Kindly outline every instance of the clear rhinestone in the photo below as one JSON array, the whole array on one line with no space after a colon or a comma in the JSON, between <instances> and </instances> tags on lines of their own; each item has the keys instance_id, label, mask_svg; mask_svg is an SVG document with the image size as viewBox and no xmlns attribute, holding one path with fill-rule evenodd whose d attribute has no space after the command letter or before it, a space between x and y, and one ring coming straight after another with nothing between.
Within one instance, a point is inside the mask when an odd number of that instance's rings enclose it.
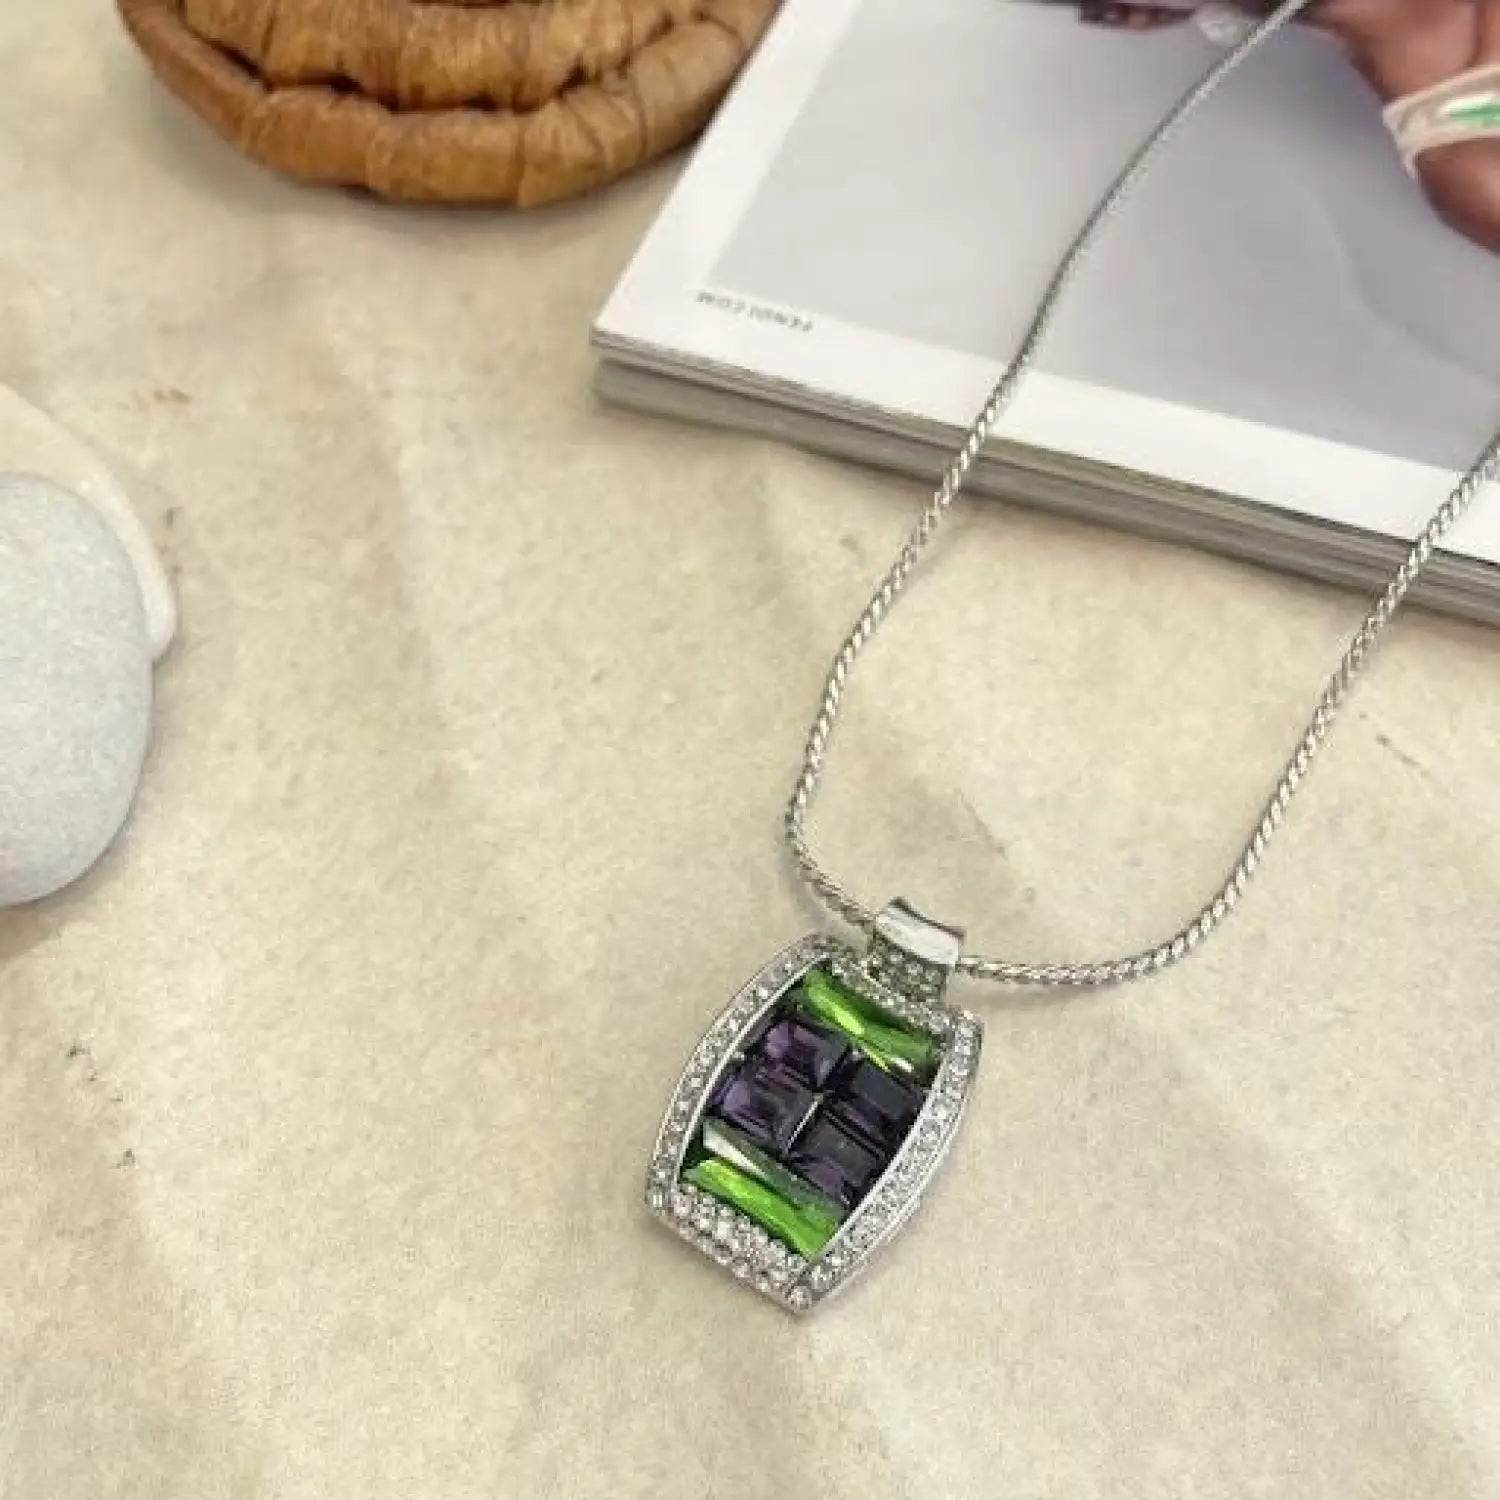
<instances>
[{"instance_id":1,"label":"clear rhinestone","mask_svg":"<svg viewBox=\"0 0 1500 1500\"><path fill-rule=\"evenodd\" d=\"M716 1245L710 1233L699 1233L695 1240L697 1247L706 1254L713 1254Z\"/></svg>"},{"instance_id":2,"label":"clear rhinestone","mask_svg":"<svg viewBox=\"0 0 1500 1500\"><path fill-rule=\"evenodd\" d=\"M740 1280L745 1280L750 1277L752 1270L751 1264L747 1261L741 1259L733 1261L731 1268L732 1273Z\"/></svg>"},{"instance_id":3,"label":"clear rhinestone","mask_svg":"<svg viewBox=\"0 0 1500 1500\"><path fill-rule=\"evenodd\" d=\"M787 1263L789 1272L794 1276L800 1275L807 1267L807 1262L804 1257L796 1253L789 1255Z\"/></svg>"},{"instance_id":4,"label":"clear rhinestone","mask_svg":"<svg viewBox=\"0 0 1500 1500\"><path fill-rule=\"evenodd\" d=\"M695 1227L706 1234L712 1232L715 1222L715 1216L713 1208L708 1204L700 1202L695 1208L693 1219Z\"/></svg>"},{"instance_id":5,"label":"clear rhinestone","mask_svg":"<svg viewBox=\"0 0 1500 1500\"><path fill-rule=\"evenodd\" d=\"M648 1192L647 1199L648 1205L652 1211L661 1212L667 1205L667 1196L660 1188L653 1188Z\"/></svg>"},{"instance_id":6,"label":"clear rhinestone","mask_svg":"<svg viewBox=\"0 0 1500 1500\"><path fill-rule=\"evenodd\" d=\"M679 1190L674 1192L671 1197L671 1209L674 1216L679 1219L687 1219L692 1216L694 1205L692 1199L687 1192Z\"/></svg>"},{"instance_id":7,"label":"clear rhinestone","mask_svg":"<svg viewBox=\"0 0 1500 1500\"><path fill-rule=\"evenodd\" d=\"M832 1270L827 1264L820 1264L812 1269L809 1275L809 1283L814 1290L821 1292L826 1290L832 1285L835 1278Z\"/></svg>"},{"instance_id":8,"label":"clear rhinestone","mask_svg":"<svg viewBox=\"0 0 1500 1500\"><path fill-rule=\"evenodd\" d=\"M716 1223L714 1231L717 1240L726 1245L732 1244L737 1238L737 1225L733 1215L725 1216L721 1215Z\"/></svg>"},{"instance_id":9,"label":"clear rhinestone","mask_svg":"<svg viewBox=\"0 0 1500 1500\"><path fill-rule=\"evenodd\" d=\"M790 1272L784 1263L776 1263L765 1269L764 1277L771 1286L778 1288L785 1285L790 1278Z\"/></svg>"},{"instance_id":10,"label":"clear rhinestone","mask_svg":"<svg viewBox=\"0 0 1500 1500\"><path fill-rule=\"evenodd\" d=\"M799 1285L792 1288L788 1295L787 1299L790 1306L799 1311L807 1309L811 1303L811 1293L807 1287Z\"/></svg>"}]
</instances>

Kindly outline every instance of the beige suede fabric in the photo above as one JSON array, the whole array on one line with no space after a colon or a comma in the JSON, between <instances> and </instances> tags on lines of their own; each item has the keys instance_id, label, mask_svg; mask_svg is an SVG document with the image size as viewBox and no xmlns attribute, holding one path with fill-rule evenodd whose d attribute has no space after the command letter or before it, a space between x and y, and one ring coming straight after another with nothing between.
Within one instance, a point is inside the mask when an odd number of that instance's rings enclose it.
<instances>
[{"instance_id":1,"label":"beige suede fabric","mask_svg":"<svg viewBox=\"0 0 1500 1500\"><path fill-rule=\"evenodd\" d=\"M127 835L82 886L0 920L0 1494L7 1500L541 1500L1166 1500L1495 1500L1500 1482L1500 637L1413 615L1352 708L1250 901L1193 963L1138 990L1060 1001L968 991L990 1028L973 1114L933 1199L877 1271L802 1324L754 1298L647 1221L638 1194L659 1105L704 1020L768 953L820 921L791 878L777 824L825 660L922 498L911 486L777 448L597 409L585 330L671 181L670 164L594 199L529 217L408 211L275 180L212 139L149 78L103 0L0 9L0 377L77 429L128 483L176 579L183 631L159 672L155 746ZM1363 601L1191 553L983 503L965 512L857 682L818 835L866 900L902 893L1007 954L1093 958L1156 938L1196 905L1235 850Z\"/></svg>"}]
</instances>

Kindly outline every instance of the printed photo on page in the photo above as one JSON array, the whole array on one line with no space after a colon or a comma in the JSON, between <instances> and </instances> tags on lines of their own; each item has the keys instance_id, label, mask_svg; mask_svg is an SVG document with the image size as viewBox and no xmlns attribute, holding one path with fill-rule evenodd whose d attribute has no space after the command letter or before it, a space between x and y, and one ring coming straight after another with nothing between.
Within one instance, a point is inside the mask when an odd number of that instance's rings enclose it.
<instances>
[{"instance_id":1,"label":"printed photo on page","mask_svg":"<svg viewBox=\"0 0 1500 1500\"><path fill-rule=\"evenodd\" d=\"M1479 141L1473 182L1451 184L1450 198L1408 173L1382 118L1382 98L1352 59L1354 43L1313 25L1278 40L1190 124L1090 265L1041 361L1046 372L1454 469L1465 462L1494 419L1500 368L1500 186L1500 141ZM1180 11L1003 0L866 0L779 150L768 174L710 275L716 286L938 346L984 355L1013 348L1060 248L1128 151L1222 44ZM1353 0L1337 9L1405 13L1409 0ZM1451 0L1477 35L1479 0Z\"/></svg>"},{"instance_id":2,"label":"printed photo on page","mask_svg":"<svg viewBox=\"0 0 1500 1500\"><path fill-rule=\"evenodd\" d=\"M1500 0L1316 0L1302 19L1275 37L1190 120L1091 255L1000 434L1012 447L1127 477L1139 476L1338 530L1397 540L1411 535L1492 431L1500 395ZM966 425L1025 329L1059 256L1109 183L1174 102L1267 12L1264 0L922 0L791 0L599 320L605 350L648 351L655 370L939 448ZM1500 565L1500 519L1479 506L1450 541L1456 553Z\"/></svg>"}]
</instances>

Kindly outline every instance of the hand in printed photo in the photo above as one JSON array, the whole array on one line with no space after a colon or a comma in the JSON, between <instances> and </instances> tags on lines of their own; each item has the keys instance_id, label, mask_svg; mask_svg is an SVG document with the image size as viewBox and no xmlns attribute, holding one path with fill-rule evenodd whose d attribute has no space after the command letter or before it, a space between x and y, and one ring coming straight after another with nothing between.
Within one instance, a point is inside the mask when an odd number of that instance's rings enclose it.
<instances>
[{"instance_id":1,"label":"hand in printed photo","mask_svg":"<svg viewBox=\"0 0 1500 1500\"><path fill-rule=\"evenodd\" d=\"M1410 164L1431 205L1449 225L1482 246L1500 253L1500 0L1314 0L1301 21L1337 41L1382 105L1389 107L1472 76L1478 103L1468 112L1469 128L1450 128L1429 136ZM1079 15L1086 23L1136 33L1156 32L1200 16L1234 10L1253 20L1275 8L1271 0L1239 0L1191 9L1130 0L1080 0Z\"/></svg>"}]
</instances>

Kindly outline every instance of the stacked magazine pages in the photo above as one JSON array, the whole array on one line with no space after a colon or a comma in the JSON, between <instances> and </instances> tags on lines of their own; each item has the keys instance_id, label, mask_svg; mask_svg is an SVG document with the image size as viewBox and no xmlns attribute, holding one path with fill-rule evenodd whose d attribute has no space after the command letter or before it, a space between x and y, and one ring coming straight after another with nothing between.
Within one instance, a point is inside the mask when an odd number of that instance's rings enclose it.
<instances>
[{"instance_id":1,"label":"stacked magazine pages","mask_svg":"<svg viewBox=\"0 0 1500 1500\"><path fill-rule=\"evenodd\" d=\"M629 405L776 437L934 480L1016 345L1059 255L1132 149L1224 45L1209 25L1094 26L1063 0L788 0L596 324L601 392ZM1378 585L1500 421L1500 249L1444 223L1391 144L1376 95L1332 36L1294 26L1253 57L1186 127L1086 264L1034 372L974 471L975 490L1357 586ZM1500 489L1491 487L1456 530L1422 585L1426 604L1500 622Z\"/></svg>"}]
</instances>

